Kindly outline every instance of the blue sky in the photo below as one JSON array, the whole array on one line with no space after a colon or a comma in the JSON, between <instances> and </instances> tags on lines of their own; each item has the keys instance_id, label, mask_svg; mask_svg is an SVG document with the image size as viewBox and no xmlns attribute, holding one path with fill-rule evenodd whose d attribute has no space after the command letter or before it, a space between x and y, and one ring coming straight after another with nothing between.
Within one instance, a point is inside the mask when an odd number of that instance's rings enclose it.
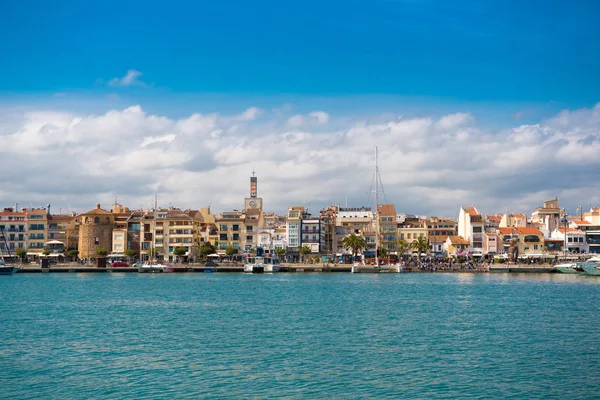
<instances>
[{"instance_id":1,"label":"blue sky","mask_svg":"<svg viewBox=\"0 0 600 400\"><path fill-rule=\"evenodd\" d=\"M55 2L39 1L5 2L0 13L0 35L3 39L0 69L0 90L3 95L27 93L107 90L95 80L108 80L133 69L143 72L145 81L158 90L179 93L223 93L241 95L292 95L337 96L371 94L406 96L423 96L461 101L564 103L570 106L581 106L596 102L600 87L600 3L592 1L559 2L553 1L328 1L283 2L279 1L225 1L216 2L108 1L99 2L67 1Z\"/></svg>"},{"instance_id":2,"label":"blue sky","mask_svg":"<svg viewBox=\"0 0 600 400\"><path fill-rule=\"evenodd\" d=\"M462 204L477 204L487 212L511 210L529 213L546 198L562 197L571 209L579 204L600 203L600 187L590 182L600 141L600 3L595 1L309 1L198 1L194 2L122 1L66 1L4 1L0 8L0 158L17 161L27 157L36 161L15 181L14 174L0 171L0 201L5 204L38 202L83 207L120 197L137 206L158 190L192 208L211 203L218 210L236 208L246 192L248 174L256 167L263 190L270 195L274 212L296 203L325 205L348 198L359 206L370 183L374 145L380 145L384 179L399 211L451 215ZM143 176L137 167L150 157L154 165ZM58 178L71 180L68 186L53 184ZM64 166L67 156L73 165Z\"/></svg>"}]
</instances>

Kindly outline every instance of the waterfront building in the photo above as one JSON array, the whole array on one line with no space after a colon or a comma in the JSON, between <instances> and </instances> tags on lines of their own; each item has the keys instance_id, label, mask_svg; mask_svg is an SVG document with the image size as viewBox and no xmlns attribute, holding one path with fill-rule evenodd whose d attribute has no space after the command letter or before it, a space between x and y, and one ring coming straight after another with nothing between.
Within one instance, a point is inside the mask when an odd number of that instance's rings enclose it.
<instances>
[{"instance_id":1,"label":"waterfront building","mask_svg":"<svg viewBox=\"0 0 600 400\"><path fill-rule=\"evenodd\" d=\"M309 212L305 212L301 221L301 245L302 247L306 246L310 248L312 254L319 254L321 250L321 239L322 233L321 220L317 217L313 217Z\"/></svg>"},{"instance_id":2,"label":"waterfront building","mask_svg":"<svg viewBox=\"0 0 600 400\"><path fill-rule=\"evenodd\" d=\"M527 217L523 214L516 214L504 213L498 226L504 228L509 227L527 227Z\"/></svg>"},{"instance_id":3,"label":"waterfront building","mask_svg":"<svg viewBox=\"0 0 600 400\"><path fill-rule=\"evenodd\" d=\"M428 237L429 243L431 247L431 254L434 256L440 256L444 255L444 244L449 236L455 236L453 235L429 235Z\"/></svg>"},{"instance_id":4,"label":"waterfront building","mask_svg":"<svg viewBox=\"0 0 600 400\"><path fill-rule=\"evenodd\" d=\"M539 229L532 227L508 227L504 228L498 228L499 241L500 239L502 244L501 247L499 242L498 247L499 252L508 253L508 248L510 247L510 243L513 238L517 238L518 250L520 255L531 254L540 254L544 249L544 242L545 238L543 233Z\"/></svg>"},{"instance_id":5,"label":"waterfront building","mask_svg":"<svg viewBox=\"0 0 600 400\"><path fill-rule=\"evenodd\" d=\"M42 255L45 250L48 230L48 218L50 206L48 204L47 208L33 208L25 209L27 220L27 229L28 233L27 237L28 241L27 246L27 256L38 257Z\"/></svg>"},{"instance_id":6,"label":"waterfront building","mask_svg":"<svg viewBox=\"0 0 600 400\"><path fill-rule=\"evenodd\" d=\"M415 240L419 238L424 238L428 240L429 230L426 226L426 222L416 217L412 218L405 218L404 221L397 224L397 239L406 241L410 244ZM446 236L452 236L451 234Z\"/></svg>"},{"instance_id":7,"label":"waterfront building","mask_svg":"<svg viewBox=\"0 0 600 400\"><path fill-rule=\"evenodd\" d=\"M239 251L237 252L242 252L244 248L243 244L243 240L245 233L245 221L246 217L244 213L240 211L231 211L229 212L224 212L217 216L216 221L218 240L215 242L218 254L225 254L225 251L229 246Z\"/></svg>"},{"instance_id":8,"label":"waterfront building","mask_svg":"<svg viewBox=\"0 0 600 400\"><path fill-rule=\"evenodd\" d=\"M484 232L484 244L483 251L484 255L492 255L502 251L504 249L499 247L501 242L497 231L493 232Z\"/></svg>"},{"instance_id":9,"label":"waterfront building","mask_svg":"<svg viewBox=\"0 0 600 400\"><path fill-rule=\"evenodd\" d=\"M438 236L443 236L444 238L448 236L452 236L457 234L457 224L455 220L450 218L432 216L425 219L424 222L426 228L427 228L429 237Z\"/></svg>"},{"instance_id":10,"label":"waterfront building","mask_svg":"<svg viewBox=\"0 0 600 400\"><path fill-rule=\"evenodd\" d=\"M141 234L141 230L144 220L146 212L141 210L136 210L131 213L127 219L127 228L126 232L127 238L127 249L132 250L136 252L136 258L142 260L148 259L148 255L149 243L147 248L143 248L144 252L142 254L142 248L144 240L143 236Z\"/></svg>"},{"instance_id":11,"label":"waterfront building","mask_svg":"<svg viewBox=\"0 0 600 400\"><path fill-rule=\"evenodd\" d=\"M292 257L292 259L299 259L299 250L302 244L301 239L301 223L304 212L304 206L293 206L288 209L286 220L286 233L288 245L287 250L288 255Z\"/></svg>"},{"instance_id":12,"label":"waterfront building","mask_svg":"<svg viewBox=\"0 0 600 400\"><path fill-rule=\"evenodd\" d=\"M374 252L376 246L375 239L376 235L374 225L374 214L371 208L365 206L356 208L354 207L338 208L337 214L335 218L335 229L333 233L333 247L338 257L352 254L349 250L344 248L342 242L345 237L353 233L364 238L368 246L365 252Z\"/></svg>"},{"instance_id":13,"label":"waterfront building","mask_svg":"<svg viewBox=\"0 0 600 400\"><path fill-rule=\"evenodd\" d=\"M387 253L391 253L396 250L397 238L397 225L396 210L394 204L377 204L377 213L379 232L378 231L379 239L379 247L387 249Z\"/></svg>"},{"instance_id":14,"label":"waterfront building","mask_svg":"<svg viewBox=\"0 0 600 400\"><path fill-rule=\"evenodd\" d=\"M553 231L551 235L551 239L560 240L565 244L565 235L566 237L566 248L568 252L579 253L589 253L589 247L586 240L586 233L580 229L572 228L567 228L558 228Z\"/></svg>"},{"instance_id":15,"label":"waterfront building","mask_svg":"<svg viewBox=\"0 0 600 400\"><path fill-rule=\"evenodd\" d=\"M96 208L82 214L77 215L76 219L79 226L79 240L78 247L80 259L90 259L98 257L97 250L104 249L108 253L112 248L112 232L114 228L114 216L111 212L101 209L100 204L96 204Z\"/></svg>"},{"instance_id":16,"label":"waterfront building","mask_svg":"<svg viewBox=\"0 0 600 400\"><path fill-rule=\"evenodd\" d=\"M51 251L50 256L57 257L65 255L65 251L75 249L78 247L78 234L76 234L76 230L75 215L56 215L50 214L47 216L48 222L48 231L45 249Z\"/></svg>"},{"instance_id":17,"label":"waterfront building","mask_svg":"<svg viewBox=\"0 0 600 400\"><path fill-rule=\"evenodd\" d=\"M499 227L502 220L503 215L499 214L493 214L491 215L486 215L484 219L484 224L485 232L496 232L497 228Z\"/></svg>"},{"instance_id":18,"label":"waterfront building","mask_svg":"<svg viewBox=\"0 0 600 400\"><path fill-rule=\"evenodd\" d=\"M470 247L470 242L464 238L460 236L455 235L447 237L442 247L444 253L449 257L468 256Z\"/></svg>"},{"instance_id":19,"label":"waterfront building","mask_svg":"<svg viewBox=\"0 0 600 400\"><path fill-rule=\"evenodd\" d=\"M462 206L459 212L458 225L458 235L469 241L470 245L470 251L475 255L483 255L483 239L484 225L483 218L475 206Z\"/></svg>"},{"instance_id":20,"label":"waterfront building","mask_svg":"<svg viewBox=\"0 0 600 400\"><path fill-rule=\"evenodd\" d=\"M321 237L320 250L321 254L328 255L332 255L335 251L334 245L335 241L335 223L336 217L339 207L335 205L333 205L326 208L321 209L319 216L321 227Z\"/></svg>"},{"instance_id":21,"label":"waterfront building","mask_svg":"<svg viewBox=\"0 0 600 400\"><path fill-rule=\"evenodd\" d=\"M10 252L14 257L16 249L20 248L27 250L28 246L27 227L28 227L27 214L25 211L18 211L18 204L12 207L4 208L0 213L0 236L2 233L6 239L8 245L8 249L1 235L0 238L0 253L5 256Z\"/></svg>"},{"instance_id":22,"label":"waterfront building","mask_svg":"<svg viewBox=\"0 0 600 400\"><path fill-rule=\"evenodd\" d=\"M582 217L583 221L573 221L578 223L578 227L586 233L586 241L590 253L599 254L600 252L600 206L595 208L591 208L589 212L583 213Z\"/></svg>"},{"instance_id":23,"label":"waterfront building","mask_svg":"<svg viewBox=\"0 0 600 400\"><path fill-rule=\"evenodd\" d=\"M559 225L560 220L562 213L559 207L558 200L557 196L553 199L544 202L542 207L537 208L532 214L531 220L532 224L537 223L543 224L546 228L542 231L547 239L550 236L551 232L555 230Z\"/></svg>"}]
</instances>

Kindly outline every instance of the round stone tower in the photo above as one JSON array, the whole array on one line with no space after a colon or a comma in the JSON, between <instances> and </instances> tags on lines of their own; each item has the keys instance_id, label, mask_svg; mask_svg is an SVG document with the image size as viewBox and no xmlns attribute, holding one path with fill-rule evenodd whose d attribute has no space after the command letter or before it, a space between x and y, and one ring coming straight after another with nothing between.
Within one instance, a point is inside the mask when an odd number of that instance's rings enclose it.
<instances>
[{"instance_id":1,"label":"round stone tower","mask_svg":"<svg viewBox=\"0 0 600 400\"><path fill-rule=\"evenodd\" d=\"M79 215L77 218L79 225L79 239L78 243L79 259L98 258L97 250L103 248L109 254L112 249L112 232L115 227L115 223L113 214L100 208L100 204L97 204L95 209Z\"/></svg>"}]
</instances>

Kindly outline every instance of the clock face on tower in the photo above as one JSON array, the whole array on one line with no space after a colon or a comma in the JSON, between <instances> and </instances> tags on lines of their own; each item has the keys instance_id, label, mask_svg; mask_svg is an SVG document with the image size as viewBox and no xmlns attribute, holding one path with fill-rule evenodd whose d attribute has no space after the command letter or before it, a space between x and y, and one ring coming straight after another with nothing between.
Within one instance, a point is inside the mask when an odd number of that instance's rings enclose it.
<instances>
[{"instance_id":1,"label":"clock face on tower","mask_svg":"<svg viewBox=\"0 0 600 400\"><path fill-rule=\"evenodd\" d=\"M255 201L250 201L249 204L249 206L253 208L257 206L256 205Z\"/></svg>"}]
</instances>

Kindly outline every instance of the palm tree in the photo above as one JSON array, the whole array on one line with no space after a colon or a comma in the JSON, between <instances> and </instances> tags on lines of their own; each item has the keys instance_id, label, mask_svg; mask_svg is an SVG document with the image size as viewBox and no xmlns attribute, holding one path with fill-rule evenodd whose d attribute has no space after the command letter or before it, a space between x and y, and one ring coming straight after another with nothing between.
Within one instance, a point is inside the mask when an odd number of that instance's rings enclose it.
<instances>
[{"instance_id":1,"label":"palm tree","mask_svg":"<svg viewBox=\"0 0 600 400\"><path fill-rule=\"evenodd\" d=\"M351 249L354 257L355 259L358 253L358 252L369 247L364 237L356 235L355 233L350 234L352 235L347 236L343 239L341 243L345 249Z\"/></svg>"},{"instance_id":2,"label":"palm tree","mask_svg":"<svg viewBox=\"0 0 600 400\"><path fill-rule=\"evenodd\" d=\"M402 258L407 251L410 250L411 246L408 242L402 239L398 241L397 252L399 259L403 259Z\"/></svg>"},{"instance_id":3,"label":"palm tree","mask_svg":"<svg viewBox=\"0 0 600 400\"><path fill-rule=\"evenodd\" d=\"M310 247L305 245L300 248L300 254L302 255L303 263L304 261L305 263L306 255L311 253L311 249Z\"/></svg>"},{"instance_id":4,"label":"palm tree","mask_svg":"<svg viewBox=\"0 0 600 400\"><path fill-rule=\"evenodd\" d=\"M420 261L421 257L421 253L428 252L430 248L428 241L423 237L420 237L416 239L410 244L412 249L417 251L418 253L418 258Z\"/></svg>"}]
</instances>

